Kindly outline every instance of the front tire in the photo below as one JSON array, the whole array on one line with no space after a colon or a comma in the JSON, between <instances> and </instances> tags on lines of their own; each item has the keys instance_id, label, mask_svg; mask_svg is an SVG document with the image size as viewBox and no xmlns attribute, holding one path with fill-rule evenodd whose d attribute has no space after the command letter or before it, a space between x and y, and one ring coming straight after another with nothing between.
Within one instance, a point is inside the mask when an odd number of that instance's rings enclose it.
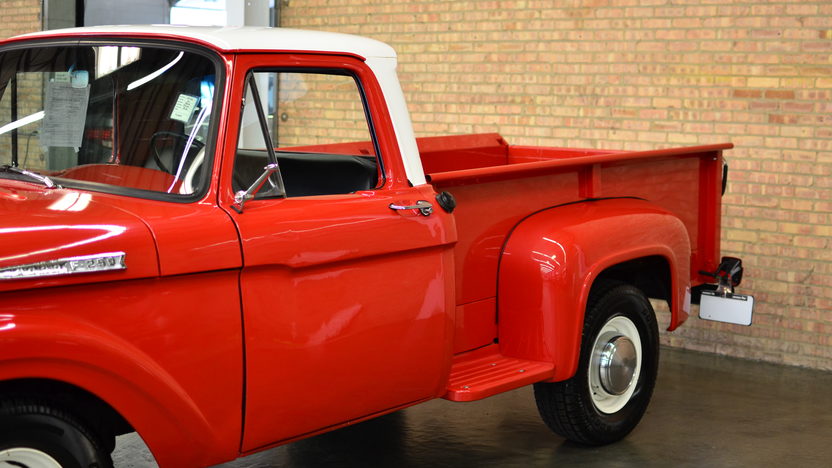
<instances>
[{"instance_id":1,"label":"front tire","mask_svg":"<svg viewBox=\"0 0 832 468\"><path fill-rule=\"evenodd\" d=\"M620 440L632 431L641 419L649 403L657 376L659 353L658 329L654 312L648 299L638 288L622 283L604 282L593 287L588 301L583 330L578 370L572 378L561 382L535 384L534 389L538 410L547 426L556 433L570 440L587 445L602 445Z\"/></svg>"},{"instance_id":2,"label":"front tire","mask_svg":"<svg viewBox=\"0 0 832 468\"><path fill-rule=\"evenodd\" d=\"M101 450L102 445L94 434L69 413L41 402L19 399L0 402L0 466L22 466L32 468L112 468L111 458Z\"/></svg>"}]
</instances>

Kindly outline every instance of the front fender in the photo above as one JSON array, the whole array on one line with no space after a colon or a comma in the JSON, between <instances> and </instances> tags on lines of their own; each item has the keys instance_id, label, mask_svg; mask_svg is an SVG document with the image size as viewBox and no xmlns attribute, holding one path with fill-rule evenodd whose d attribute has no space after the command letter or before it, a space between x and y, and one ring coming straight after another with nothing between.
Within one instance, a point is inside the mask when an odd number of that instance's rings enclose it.
<instances>
[{"instance_id":1,"label":"front fender","mask_svg":"<svg viewBox=\"0 0 832 468\"><path fill-rule=\"evenodd\" d=\"M537 213L523 220L510 234L501 257L498 278L498 331L501 350L505 355L530 360L553 362L555 367L554 381L569 379L576 372L579 355L584 315L588 294L595 279L607 268L634 259L657 256L664 258L670 267L672 288L671 313L671 330L686 319L685 293L689 286L690 242L685 226L676 216L644 200L630 199L608 199L560 206Z\"/></svg>"},{"instance_id":2,"label":"front fender","mask_svg":"<svg viewBox=\"0 0 832 468\"><path fill-rule=\"evenodd\" d=\"M194 402L169 374L142 351L126 341L100 328L63 316L0 314L0 381L28 378L50 379L75 385L97 396L114 408L138 431L152 451L159 466L202 466L237 457L234 442L223 441L199 410Z\"/></svg>"}]
</instances>

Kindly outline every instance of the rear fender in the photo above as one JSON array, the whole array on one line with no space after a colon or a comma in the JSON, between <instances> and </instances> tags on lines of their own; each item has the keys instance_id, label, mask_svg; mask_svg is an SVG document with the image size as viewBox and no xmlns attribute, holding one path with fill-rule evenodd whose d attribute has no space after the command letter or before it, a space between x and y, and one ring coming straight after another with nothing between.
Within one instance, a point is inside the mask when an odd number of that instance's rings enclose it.
<instances>
[{"instance_id":1,"label":"rear fender","mask_svg":"<svg viewBox=\"0 0 832 468\"><path fill-rule=\"evenodd\" d=\"M160 466L202 466L237 457L236 441L221 440L189 396L166 371L140 350L129 343L101 329L63 316L32 316L0 314L0 381L34 378L54 380L74 385L95 395L108 404L124 417L142 437L151 450Z\"/></svg>"},{"instance_id":2,"label":"rear fender","mask_svg":"<svg viewBox=\"0 0 832 468\"><path fill-rule=\"evenodd\" d=\"M689 293L690 243L684 224L676 216L644 200L630 199L608 199L561 206L539 212L523 220L510 234L501 257L498 278L498 333L501 350L506 356L555 363L554 381L569 379L575 373L580 349L584 313L590 289L596 278L608 268L635 259L658 256L666 260L670 268L671 280L671 331L687 318L689 307L685 292Z\"/></svg>"}]
</instances>

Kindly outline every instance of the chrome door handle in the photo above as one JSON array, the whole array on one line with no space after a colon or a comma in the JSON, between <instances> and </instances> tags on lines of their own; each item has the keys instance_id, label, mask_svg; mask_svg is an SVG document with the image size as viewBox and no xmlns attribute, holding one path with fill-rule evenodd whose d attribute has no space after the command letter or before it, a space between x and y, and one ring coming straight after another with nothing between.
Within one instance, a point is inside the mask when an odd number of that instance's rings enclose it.
<instances>
[{"instance_id":1,"label":"chrome door handle","mask_svg":"<svg viewBox=\"0 0 832 468\"><path fill-rule=\"evenodd\" d=\"M420 214L424 216L430 215L433 211L433 206L430 202L423 200L418 200L415 204L411 205L402 205L391 203L389 206L390 209L399 211L402 210L419 210Z\"/></svg>"}]
</instances>

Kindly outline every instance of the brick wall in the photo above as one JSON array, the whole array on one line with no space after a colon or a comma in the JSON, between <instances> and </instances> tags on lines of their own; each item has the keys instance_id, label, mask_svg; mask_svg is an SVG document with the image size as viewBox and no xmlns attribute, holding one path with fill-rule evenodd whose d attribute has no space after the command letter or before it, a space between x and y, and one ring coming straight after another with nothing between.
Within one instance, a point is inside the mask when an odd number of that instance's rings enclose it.
<instances>
[{"instance_id":1,"label":"brick wall","mask_svg":"<svg viewBox=\"0 0 832 468\"><path fill-rule=\"evenodd\" d=\"M42 20L41 16L42 0L3 0L0 6L0 38L5 38L30 32L39 31L42 29Z\"/></svg>"},{"instance_id":2,"label":"brick wall","mask_svg":"<svg viewBox=\"0 0 832 468\"><path fill-rule=\"evenodd\" d=\"M755 294L758 301L754 325L750 328L706 322L693 318L679 331L662 336L664 342L676 346L832 370L832 131L832 4L827 0L773 1L703 0L464 1L410 0L291 0L282 8L282 26L356 33L389 42L400 52L400 72L418 136L500 131L510 143L601 148L643 149L733 141L737 148L727 153L732 168L729 192L725 197L723 252L744 257L748 275L742 291Z\"/></svg>"},{"instance_id":3,"label":"brick wall","mask_svg":"<svg viewBox=\"0 0 832 468\"><path fill-rule=\"evenodd\" d=\"M279 138L273 140L278 146L285 147L328 144L367 141L371 140L360 92L353 78L349 76L306 73L280 73L278 104L276 115L280 120L278 124Z\"/></svg>"},{"instance_id":4,"label":"brick wall","mask_svg":"<svg viewBox=\"0 0 832 468\"><path fill-rule=\"evenodd\" d=\"M46 169L45 152L40 143L38 132L42 123L38 121L17 128L18 142L18 162L21 167L29 169ZM22 119L43 109L43 79L41 73L17 73L17 95L18 99L17 112L18 119ZM0 125L11 121L11 107L12 86L7 86L0 99ZM0 161L4 164L9 164L12 159L12 132L0 135Z\"/></svg>"}]
</instances>

